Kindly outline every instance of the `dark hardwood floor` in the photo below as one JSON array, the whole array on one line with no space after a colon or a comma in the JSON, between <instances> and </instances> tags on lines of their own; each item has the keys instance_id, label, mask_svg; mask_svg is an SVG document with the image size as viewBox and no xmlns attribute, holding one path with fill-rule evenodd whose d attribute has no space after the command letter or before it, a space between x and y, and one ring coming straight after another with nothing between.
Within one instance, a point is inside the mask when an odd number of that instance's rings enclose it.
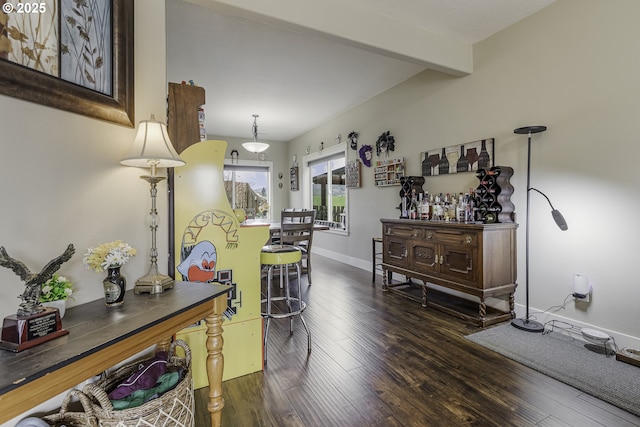
<instances>
[{"instance_id":1,"label":"dark hardwood floor","mask_svg":"<svg viewBox=\"0 0 640 427\"><path fill-rule=\"evenodd\" d=\"M309 287L303 277L303 298L309 303L304 315L312 334L312 353L307 357L306 335L299 320L295 321L293 336L289 336L287 320L272 320L269 342L268 362L263 371L223 382L223 427L286 426L540 426L546 427L587 426L640 426L640 418L466 340L464 336L479 330L476 326L394 294L381 292L381 276L372 288L370 272L318 256L313 257L313 285ZM206 407L208 388L196 390L197 427L209 425Z\"/></svg>"}]
</instances>

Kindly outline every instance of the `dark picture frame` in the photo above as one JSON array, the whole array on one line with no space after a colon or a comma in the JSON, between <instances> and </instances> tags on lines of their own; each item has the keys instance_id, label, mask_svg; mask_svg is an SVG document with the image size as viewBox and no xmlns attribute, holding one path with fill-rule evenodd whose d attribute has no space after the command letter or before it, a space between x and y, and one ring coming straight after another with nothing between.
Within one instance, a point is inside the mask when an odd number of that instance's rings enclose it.
<instances>
[{"instance_id":1,"label":"dark picture frame","mask_svg":"<svg viewBox=\"0 0 640 427\"><path fill-rule=\"evenodd\" d=\"M290 168L290 185L291 191L298 191L299 189L298 166L294 166Z\"/></svg>"},{"instance_id":2,"label":"dark picture frame","mask_svg":"<svg viewBox=\"0 0 640 427\"><path fill-rule=\"evenodd\" d=\"M134 49L133 45L134 23L134 0L112 0L112 95L103 94L48 74L37 71L2 58L0 58L0 94L83 115L134 128Z\"/></svg>"}]
</instances>

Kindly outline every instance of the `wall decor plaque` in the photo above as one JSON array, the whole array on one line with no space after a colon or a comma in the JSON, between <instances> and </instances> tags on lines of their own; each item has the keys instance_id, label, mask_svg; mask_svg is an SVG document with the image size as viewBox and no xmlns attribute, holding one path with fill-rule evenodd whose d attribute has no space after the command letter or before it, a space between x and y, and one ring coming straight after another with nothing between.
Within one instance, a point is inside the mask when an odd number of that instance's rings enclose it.
<instances>
[{"instance_id":1,"label":"wall decor plaque","mask_svg":"<svg viewBox=\"0 0 640 427\"><path fill-rule=\"evenodd\" d=\"M422 163L422 176L433 176L467 172L474 172L480 169L488 169L494 165L494 138L488 138L463 144L446 147L431 150L421 153Z\"/></svg>"}]
</instances>

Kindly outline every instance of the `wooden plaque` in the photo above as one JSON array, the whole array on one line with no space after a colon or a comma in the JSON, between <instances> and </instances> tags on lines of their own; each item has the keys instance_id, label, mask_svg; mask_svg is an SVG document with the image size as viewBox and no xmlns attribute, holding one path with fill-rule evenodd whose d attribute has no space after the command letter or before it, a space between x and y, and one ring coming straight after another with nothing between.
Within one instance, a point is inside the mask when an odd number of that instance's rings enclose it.
<instances>
[{"instance_id":1,"label":"wooden plaque","mask_svg":"<svg viewBox=\"0 0 640 427\"><path fill-rule=\"evenodd\" d=\"M45 307L42 312L29 316L17 316L16 314L5 317L3 324L0 344L0 348L15 352L19 352L58 337L68 334L68 332L62 328L62 324L59 312L57 308Z\"/></svg>"}]
</instances>

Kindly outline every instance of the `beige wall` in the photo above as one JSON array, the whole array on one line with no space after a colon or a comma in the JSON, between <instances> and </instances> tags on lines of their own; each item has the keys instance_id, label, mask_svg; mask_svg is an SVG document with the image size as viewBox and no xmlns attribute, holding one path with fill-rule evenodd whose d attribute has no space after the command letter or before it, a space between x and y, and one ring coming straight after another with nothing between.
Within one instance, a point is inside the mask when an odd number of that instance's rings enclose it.
<instances>
[{"instance_id":1,"label":"beige wall","mask_svg":"<svg viewBox=\"0 0 640 427\"><path fill-rule=\"evenodd\" d=\"M0 244L13 256L22 261L33 271L38 271L51 259L61 254L69 243L75 244L77 254L58 271L76 283L77 292L71 306L104 297L102 286L103 275L84 270L81 257L88 247L116 239L126 240L139 250L139 255L122 269L128 280L128 288L132 288L136 279L147 273L151 240L146 218L150 208L149 185L138 177L149 172L142 169L122 166L118 163L129 148L136 130L0 95L0 144L3 162L0 172ZM165 46L165 3L154 0L136 0L135 5L135 123L155 113L157 119L165 120L166 108ZM15 313L20 300L16 297L25 290L18 277L8 269L0 267L0 318ZM166 236L166 186L163 182L159 187L158 207L161 213L159 236ZM166 271L167 257L167 239L159 238L159 263L162 271ZM15 420L5 424L11 427Z\"/></svg>"},{"instance_id":2,"label":"beige wall","mask_svg":"<svg viewBox=\"0 0 640 427\"><path fill-rule=\"evenodd\" d=\"M379 134L389 129L396 139L395 155L406 158L408 175L420 175L420 151L492 137L496 138L496 164L513 166L514 201L521 226L518 233L518 256L519 286L515 299L521 315L524 307L526 179L527 137L512 133L516 127L543 124L549 129L533 137L531 184L545 192L567 220L570 229L562 233L554 224L544 197L531 193L530 287L532 311L551 309L554 315L536 314L540 322L559 317L581 326L590 325L614 334L617 342L638 344L640 313L637 309L640 292L635 266L640 225L634 218L639 209L636 163L640 155L637 126L640 109L640 57L636 54L640 31L634 19L640 12L640 3L633 0L617 0L613 3L596 0L559 0L533 16L474 46L474 74L460 79L428 70L291 142L289 156L302 154L308 144L316 152L317 141L332 140L336 133L360 132L360 143L374 144ZM351 234L347 237L318 232L313 244L321 253L369 269L371 237L381 235L380 217L398 217L399 187L374 188L372 168L363 168L363 187L349 192ZM452 177L430 177L424 187L431 192L458 192L477 185L477 180L471 173ZM558 308L572 291L571 276L574 272L589 276L594 288L591 304L579 305L571 302L563 309ZM291 205L301 204L301 193L291 195ZM356 151L350 151L349 159L356 158Z\"/></svg>"}]
</instances>

